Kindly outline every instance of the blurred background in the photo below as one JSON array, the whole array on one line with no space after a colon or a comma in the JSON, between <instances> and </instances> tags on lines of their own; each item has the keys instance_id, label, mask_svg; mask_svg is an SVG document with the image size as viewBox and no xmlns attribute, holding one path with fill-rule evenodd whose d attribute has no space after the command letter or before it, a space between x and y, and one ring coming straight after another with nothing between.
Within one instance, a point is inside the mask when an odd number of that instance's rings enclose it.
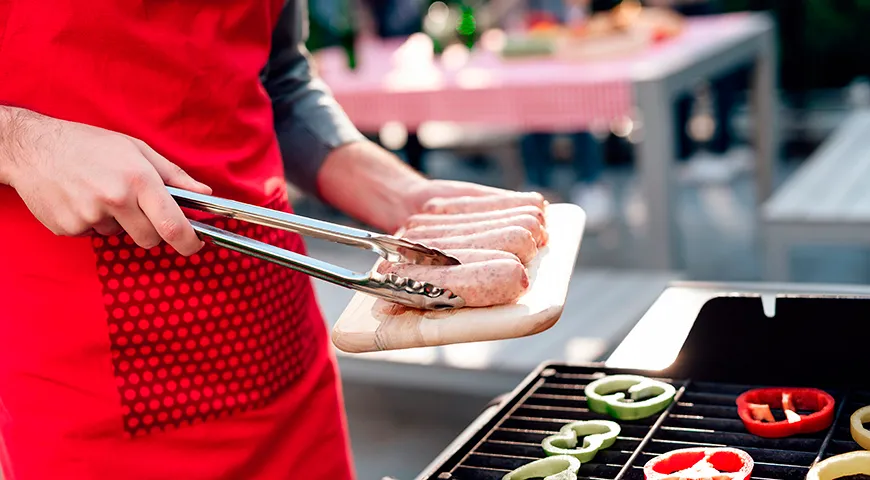
<instances>
[{"instance_id":1,"label":"blurred background","mask_svg":"<svg viewBox=\"0 0 870 480\"><path fill-rule=\"evenodd\" d=\"M413 478L497 396L510 390L540 362L550 359L585 363L606 359L668 284L681 279L729 285L735 282L783 282L823 284L865 284L870 278L870 100L870 0L469 0L448 2L424 0L310 0L310 48L324 80L361 130L427 175L545 193L552 201L577 203L585 209L589 219L565 310L557 328L526 339L351 356L339 353L355 457L360 479ZM311 243L316 257L357 269L369 269L372 257L333 244ZM317 281L320 300L330 323L336 322L352 294ZM299 197L295 203L300 214L351 224L350 220L312 199Z\"/></svg>"}]
</instances>

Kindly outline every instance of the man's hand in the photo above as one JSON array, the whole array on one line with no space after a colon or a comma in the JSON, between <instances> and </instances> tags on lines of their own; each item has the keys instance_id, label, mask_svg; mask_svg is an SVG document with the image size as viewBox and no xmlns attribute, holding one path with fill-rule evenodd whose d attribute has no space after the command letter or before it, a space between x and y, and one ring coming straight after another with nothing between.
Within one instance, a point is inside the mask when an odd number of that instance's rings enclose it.
<instances>
[{"instance_id":1,"label":"man's hand","mask_svg":"<svg viewBox=\"0 0 870 480\"><path fill-rule=\"evenodd\" d=\"M392 234L403 225L409 216L420 211L425 202L436 197L478 196L505 193L500 189L463 182L427 179L409 167L391 153L370 142L358 142L343 146L333 151L326 160L318 175L318 187L321 197L330 204L357 219Z\"/></svg>"},{"instance_id":2,"label":"man's hand","mask_svg":"<svg viewBox=\"0 0 870 480\"><path fill-rule=\"evenodd\" d=\"M96 127L54 119L24 110L0 106L0 182L14 188L37 219L57 235L79 236L94 232L109 236L125 230L140 247L151 248L165 240L183 255L190 255L198 251L203 245L179 207L166 190L165 184L205 194L212 193L210 188L194 180L178 167L157 153L140 140Z\"/></svg>"},{"instance_id":3,"label":"man's hand","mask_svg":"<svg viewBox=\"0 0 870 480\"><path fill-rule=\"evenodd\" d=\"M476 196L499 195L509 192L502 189L467 182L443 180L428 180L419 184L408 192L407 201L410 207L410 214L419 213L426 202L431 199L437 197L446 198L466 196Z\"/></svg>"}]
</instances>

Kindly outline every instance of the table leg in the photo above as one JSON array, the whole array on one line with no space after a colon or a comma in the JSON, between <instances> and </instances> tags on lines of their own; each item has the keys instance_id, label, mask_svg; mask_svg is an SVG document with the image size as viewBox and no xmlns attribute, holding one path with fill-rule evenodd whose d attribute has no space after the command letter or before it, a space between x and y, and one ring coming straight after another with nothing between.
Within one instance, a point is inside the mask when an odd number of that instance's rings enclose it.
<instances>
[{"instance_id":1,"label":"table leg","mask_svg":"<svg viewBox=\"0 0 870 480\"><path fill-rule=\"evenodd\" d=\"M676 192L673 186L673 177L672 172L676 159L674 148L674 122L673 95L663 81L650 80L635 83L635 98L643 124L642 140L636 147L636 163L640 178L640 183L646 207L646 230L645 247L642 253L642 266L649 269L664 270L678 269L683 266L680 234L676 218L675 206Z\"/></svg>"},{"instance_id":2,"label":"table leg","mask_svg":"<svg viewBox=\"0 0 870 480\"><path fill-rule=\"evenodd\" d=\"M767 30L759 40L760 44L752 75L752 85L751 100L755 123L756 179L757 203L762 204L769 198L773 191L774 173L779 146L777 74L777 57L773 30Z\"/></svg>"}]
</instances>

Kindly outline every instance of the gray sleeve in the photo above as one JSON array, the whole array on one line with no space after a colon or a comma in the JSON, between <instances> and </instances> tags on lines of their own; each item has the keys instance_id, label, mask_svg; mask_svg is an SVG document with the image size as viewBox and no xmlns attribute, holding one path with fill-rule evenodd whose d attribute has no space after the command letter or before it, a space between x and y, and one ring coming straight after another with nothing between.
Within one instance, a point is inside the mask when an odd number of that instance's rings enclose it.
<instances>
[{"instance_id":1,"label":"gray sleeve","mask_svg":"<svg viewBox=\"0 0 870 480\"><path fill-rule=\"evenodd\" d=\"M272 48L268 64L263 72L263 83L272 101L274 112L274 123L288 179L299 188L310 194L317 194L316 181L319 170L328 154L338 146L364 139L335 100L325 83L314 74L304 42L308 34L306 0L288 0L272 35Z\"/></svg>"}]
</instances>

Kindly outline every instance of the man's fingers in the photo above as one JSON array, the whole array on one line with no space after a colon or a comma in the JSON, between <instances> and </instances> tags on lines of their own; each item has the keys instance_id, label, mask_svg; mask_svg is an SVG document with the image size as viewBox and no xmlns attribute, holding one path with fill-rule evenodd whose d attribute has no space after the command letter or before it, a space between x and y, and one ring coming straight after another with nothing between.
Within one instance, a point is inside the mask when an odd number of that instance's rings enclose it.
<instances>
[{"instance_id":1,"label":"man's fingers","mask_svg":"<svg viewBox=\"0 0 870 480\"><path fill-rule=\"evenodd\" d=\"M117 221L113 219L105 219L94 225L93 230L98 234L105 236L113 236L120 233L124 230Z\"/></svg>"},{"instance_id":2,"label":"man's fingers","mask_svg":"<svg viewBox=\"0 0 870 480\"><path fill-rule=\"evenodd\" d=\"M165 189L161 188L143 190L139 196L139 206L150 221L159 236L184 256L188 256L198 252L204 244L195 233L189 221L184 215L180 208Z\"/></svg>"},{"instance_id":3,"label":"man's fingers","mask_svg":"<svg viewBox=\"0 0 870 480\"><path fill-rule=\"evenodd\" d=\"M161 238L155 229L148 217L138 208L135 207L127 208L122 211L115 214L116 220L123 229L134 241L139 246L146 249L159 245Z\"/></svg>"},{"instance_id":4,"label":"man's fingers","mask_svg":"<svg viewBox=\"0 0 870 480\"><path fill-rule=\"evenodd\" d=\"M464 196L480 196L503 195L511 193L510 191L498 188L465 182L452 181L446 182L439 186L444 190L440 195L445 197Z\"/></svg>"},{"instance_id":5,"label":"man's fingers","mask_svg":"<svg viewBox=\"0 0 870 480\"><path fill-rule=\"evenodd\" d=\"M208 195L212 193L212 189L206 185L193 179L182 169L155 151L142 141L133 139L142 154L152 165L155 168L165 184L175 187L199 193Z\"/></svg>"}]
</instances>

